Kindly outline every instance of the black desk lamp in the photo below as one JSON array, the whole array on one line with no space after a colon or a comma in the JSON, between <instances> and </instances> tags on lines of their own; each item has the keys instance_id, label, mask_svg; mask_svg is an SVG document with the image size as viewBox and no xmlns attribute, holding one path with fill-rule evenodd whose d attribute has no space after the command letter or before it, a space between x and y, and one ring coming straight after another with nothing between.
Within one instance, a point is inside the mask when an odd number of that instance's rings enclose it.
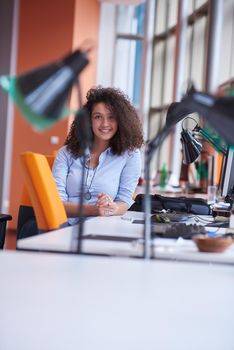
<instances>
[{"instance_id":1,"label":"black desk lamp","mask_svg":"<svg viewBox=\"0 0 234 350\"><path fill-rule=\"evenodd\" d=\"M151 220L150 216L151 212L151 201L149 191L150 176L149 175L149 167L153 154L159 146L169 134L173 128L173 126L184 118L189 114L196 112L200 114L218 133L229 146L234 146L233 130L234 126L234 96L216 97L206 93L198 91L192 86L180 102L175 102L170 105L167 114L165 127L146 145L145 162L145 180L146 184L144 200L145 219L144 230L144 258L149 259L151 256L150 252L151 248Z\"/></svg>"},{"instance_id":2,"label":"black desk lamp","mask_svg":"<svg viewBox=\"0 0 234 350\"><path fill-rule=\"evenodd\" d=\"M78 81L78 76L89 62L87 54L91 48L88 44L86 50L77 50L52 63L25 73L19 76L0 76L0 84L4 90L9 94L27 121L38 131L40 131L52 125L70 113L69 109L65 107L65 103L70 95L73 85L77 84L78 88L78 97L80 100L80 93ZM77 135L81 141L81 147L83 152L84 160L87 154L87 149L90 145L91 141L91 130L88 124L89 118L87 110L81 109L77 113L75 117L79 119ZM83 231L83 219L82 215L83 205L83 195L84 171L83 169L81 183L81 200L79 213L80 221L77 246L77 252L81 252L81 239Z\"/></svg>"},{"instance_id":3,"label":"black desk lamp","mask_svg":"<svg viewBox=\"0 0 234 350\"><path fill-rule=\"evenodd\" d=\"M181 139L182 147L183 159L183 163L188 165L189 164L195 161L201 153L202 149L202 145L196 139L193 134L195 132L199 133L203 138L206 141L210 144L211 144L214 149L220 153L224 155L226 155L227 151L225 147L221 144L219 139L217 138L214 139L206 130L202 128L197 124L196 120L190 117L188 117L183 120L182 126ZM184 121L188 119L192 119L196 124L194 128L193 128L191 132L189 129L185 129L183 125Z\"/></svg>"},{"instance_id":4,"label":"black desk lamp","mask_svg":"<svg viewBox=\"0 0 234 350\"><path fill-rule=\"evenodd\" d=\"M64 107L67 100L71 92L73 86L76 82L79 74L89 62L87 55L87 53L77 49L76 51L50 64L37 68L19 76L0 76L0 84L4 90L8 93L18 107L25 118L38 131L42 130L52 125L62 118L69 114L69 109Z\"/></svg>"}]
</instances>

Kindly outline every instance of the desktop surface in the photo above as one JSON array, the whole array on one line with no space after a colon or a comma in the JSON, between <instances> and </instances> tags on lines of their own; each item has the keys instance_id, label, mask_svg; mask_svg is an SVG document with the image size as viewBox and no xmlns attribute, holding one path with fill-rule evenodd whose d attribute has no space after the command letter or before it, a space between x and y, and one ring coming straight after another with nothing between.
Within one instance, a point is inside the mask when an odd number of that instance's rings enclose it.
<instances>
[{"instance_id":1,"label":"desktop surface","mask_svg":"<svg viewBox=\"0 0 234 350\"><path fill-rule=\"evenodd\" d=\"M5 252L0 253L0 307L1 311L0 324L0 348L4 350L48 350L78 349L83 350L140 350L144 349L177 350L196 350L200 349L213 350L233 350L234 338L233 330L234 318L233 293L234 287L234 272L231 266L210 265L167 262L151 260L104 258L39 253Z\"/></svg>"},{"instance_id":2,"label":"desktop surface","mask_svg":"<svg viewBox=\"0 0 234 350\"><path fill-rule=\"evenodd\" d=\"M86 254L99 254L103 255L132 257L143 258L143 236L144 226L142 223L138 224L134 224L132 220L128 218L124 220L121 216L114 216L112 217L96 217L86 221L84 227L84 238L82 242L82 252ZM192 240L160 238L154 238L152 241L152 257L159 259L166 259L184 261L192 261L227 264L234 264L234 244L223 253L204 253L198 252L196 245ZM72 242L74 235L77 237L78 229L77 225L57 230L17 241L17 249L26 250L61 252L67 253L72 252ZM211 227L206 229L216 234L225 234L227 229L221 228ZM205 216L202 219L204 223L211 219ZM101 234L104 239L98 239ZM136 213L132 212L134 219ZM144 213L137 213L138 216ZM112 237L116 237L113 241Z\"/></svg>"}]
</instances>

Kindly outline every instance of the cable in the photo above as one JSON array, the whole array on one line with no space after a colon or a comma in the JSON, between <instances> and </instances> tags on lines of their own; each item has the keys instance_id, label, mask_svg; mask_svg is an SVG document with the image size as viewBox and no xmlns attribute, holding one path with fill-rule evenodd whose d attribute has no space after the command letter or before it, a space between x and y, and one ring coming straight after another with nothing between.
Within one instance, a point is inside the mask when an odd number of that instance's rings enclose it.
<instances>
[{"instance_id":1,"label":"cable","mask_svg":"<svg viewBox=\"0 0 234 350\"><path fill-rule=\"evenodd\" d=\"M207 219L201 217L197 215L194 215L195 221L197 218L198 222L211 223L215 222L213 221L211 221Z\"/></svg>"}]
</instances>

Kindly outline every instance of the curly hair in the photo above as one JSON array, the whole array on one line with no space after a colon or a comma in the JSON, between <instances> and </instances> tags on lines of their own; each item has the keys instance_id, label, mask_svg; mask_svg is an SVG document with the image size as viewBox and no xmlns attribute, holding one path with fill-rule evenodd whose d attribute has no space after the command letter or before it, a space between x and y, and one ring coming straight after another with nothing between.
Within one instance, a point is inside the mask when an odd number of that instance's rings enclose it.
<instances>
[{"instance_id":1,"label":"curly hair","mask_svg":"<svg viewBox=\"0 0 234 350\"><path fill-rule=\"evenodd\" d=\"M128 97L120 90L116 88L103 88L101 85L90 89L87 94L87 101L84 106L88 111L91 126L91 116L94 106L98 103L104 103L111 111L117 120L118 128L116 133L110 141L110 146L113 154L120 155L127 150L132 151L142 146L144 142L143 137L142 126L136 111L132 104L130 102ZM71 126L70 131L66 139L65 144L75 158L79 157L81 154L81 146L77 136L78 119L76 116Z\"/></svg>"}]
</instances>

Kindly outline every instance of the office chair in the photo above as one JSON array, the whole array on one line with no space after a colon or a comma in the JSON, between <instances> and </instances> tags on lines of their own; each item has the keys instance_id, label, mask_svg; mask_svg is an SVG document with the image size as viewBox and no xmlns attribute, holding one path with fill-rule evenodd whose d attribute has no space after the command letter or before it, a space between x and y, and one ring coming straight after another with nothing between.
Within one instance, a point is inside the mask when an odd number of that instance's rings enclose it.
<instances>
[{"instance_id":1,"label":"office chair","mask_svg":"<svg viewBox=\"0 0 234 350\"><path fill-rule=\"evenodd\" d=\"M18 211L17 232L16 239L25 238L32 235L38 234L39 229L38 228L34 211L32 204L32 202L29 195L26 184L24 182L21 198L21 202ZM52 155L45 155L46 158L51 169L52 169L53 163L57 152L55 150Z\"/></svg>"},{"instance_id":2,"label":"office chair","mask_svg":"<svg viewBox=\"0 0 234 350\"><path fill-rule=\"evenodd\" d=\"M19 211L17 230L17 239L27 237L31 235L56 229L66 226L67 218L65 210L54 181L50 166L52 166L54 156L44 156L44 155L31 152L25 152L20 155L24 175L26 188L23 192L22 201Z\"/></svg>"}]
</instances>

